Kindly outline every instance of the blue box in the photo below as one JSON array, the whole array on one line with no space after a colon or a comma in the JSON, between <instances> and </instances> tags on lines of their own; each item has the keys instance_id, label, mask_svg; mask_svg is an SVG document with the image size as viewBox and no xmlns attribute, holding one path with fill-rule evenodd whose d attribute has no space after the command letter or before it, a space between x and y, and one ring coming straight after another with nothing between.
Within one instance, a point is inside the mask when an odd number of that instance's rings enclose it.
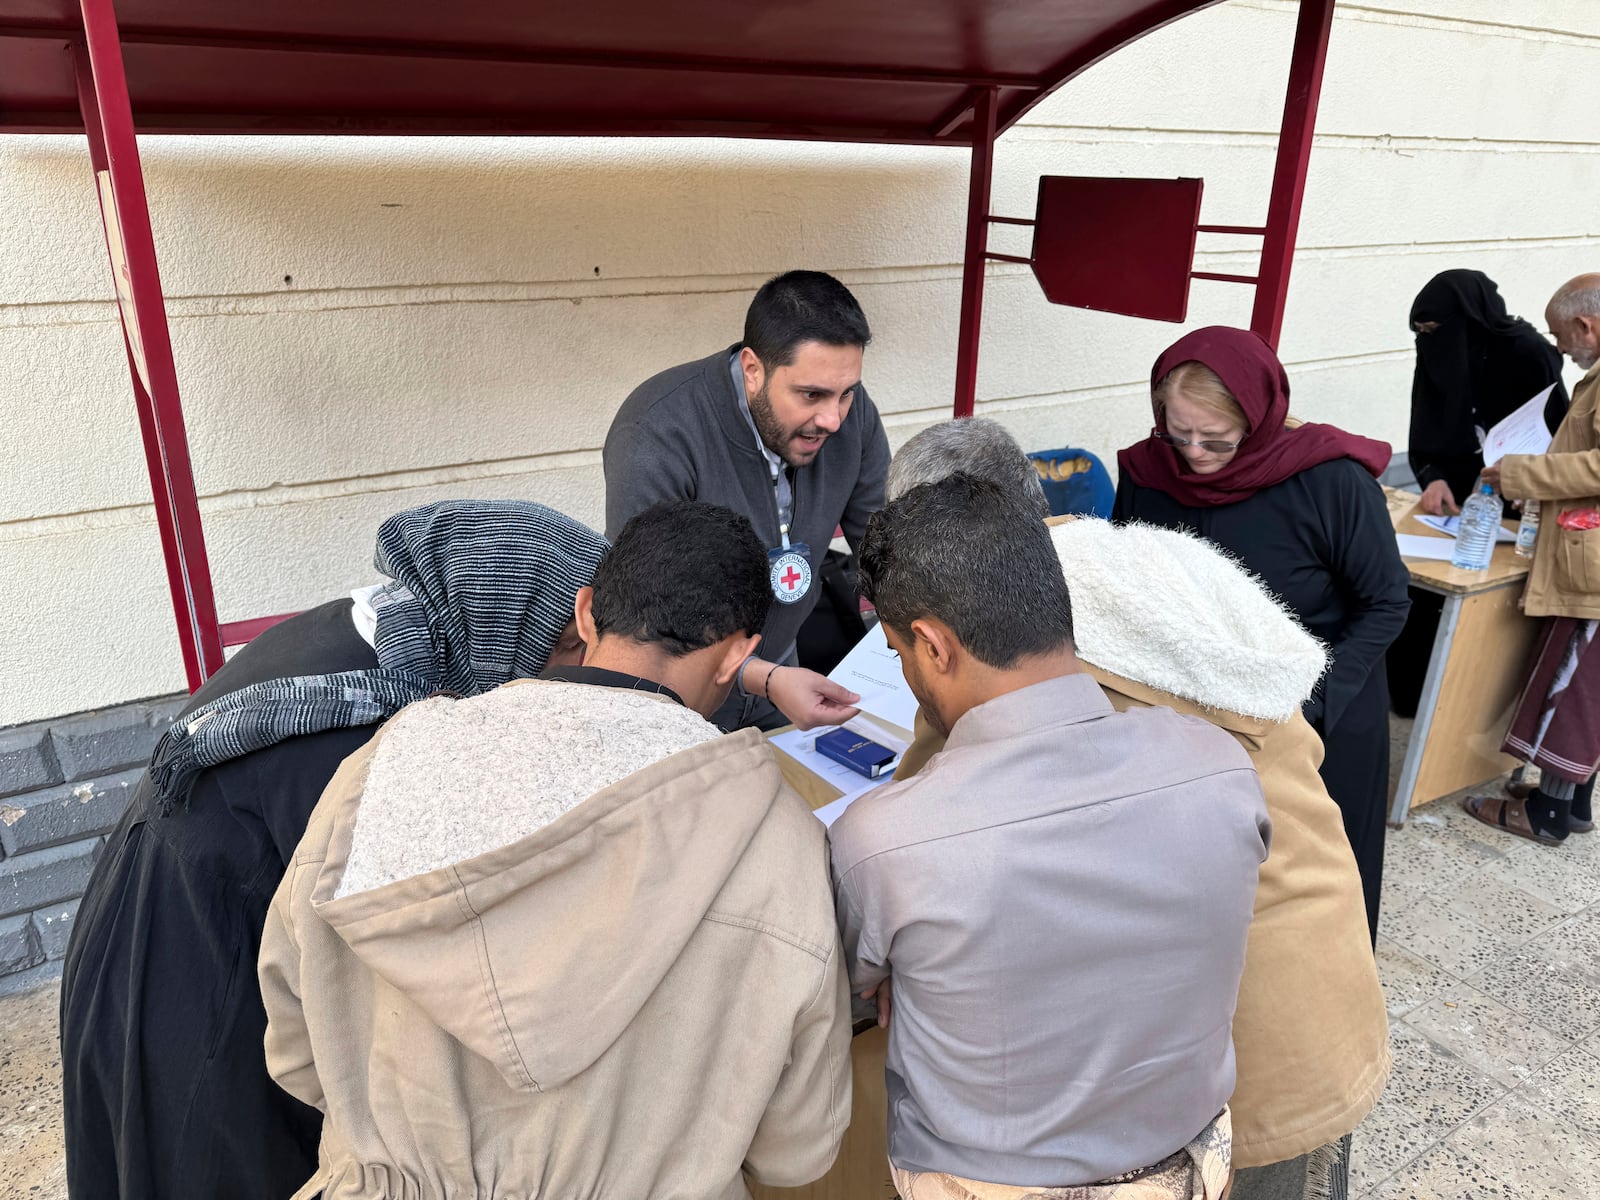
<instances>
[{"instance_id":1,"label":"blue box","mask_svg":"<svg viewBox=\"0 0 1600 1200\"><path fill-rule=\"evenodd\" d=\"M847 729L837 729L817 737L815 744L817 752L869 779L877 779L886 768L892 765L898 756L894 750Z\"/></svg>"}]
</instances>

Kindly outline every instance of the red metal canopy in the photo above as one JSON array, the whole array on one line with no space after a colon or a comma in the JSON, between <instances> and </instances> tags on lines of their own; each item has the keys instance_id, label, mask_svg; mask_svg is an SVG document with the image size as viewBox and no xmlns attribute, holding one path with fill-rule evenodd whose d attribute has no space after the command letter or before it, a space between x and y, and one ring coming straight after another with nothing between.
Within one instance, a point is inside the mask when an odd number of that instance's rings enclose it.
<instances>
[{"instance_id":1,"label":"red metal canopy","mask_svg":"<svg viewBox=\"0 0 1600 1200\"><path fill-rule=\"evenodd\" d=\"M996 130L1003 131L1052 88L1128 41L1215 0L587 0L575 4L474 0L121 0L116 9L132 109L140 132L347 133L666 134L972 145L972 89L996 87ZM68 41L83 34L79 5L71 0L0 0L0 130L82 132Z\"/></svg>"},{"instance_id":2,"label":"red metal canopy","mask_svg":"<svg viewBox=\"0 0 1600 1200\"><path fill-rule=\"evenodd\" d=\"M167 575L189 684L195 689L223 663L223 646L241 643L280 617L219 624L190 460L135 133L702 135L958 146L972 151L953 410L958 416L973 412L986 259L1014 259L987 251L991 222L1034 223L988 213L995 138L1060 84L1129 41L1218 0L582 0L559 4L509 0L120 0L11 0L0 0L0 133L85 133L97 186ZM1270 201L1261 226L1197 226L1198 230L1263 238L1257 276L1193 275L1255 286L1252 328L1277 344L1335 0L1302 0ZM1137 255L1105 266L1138 277L1143 262ZM1071 241L1048 236L1053 255L1072 254ZM1095 254L1094 230L1083 229L1080 253Z\"/></svg>"}]
</instances>

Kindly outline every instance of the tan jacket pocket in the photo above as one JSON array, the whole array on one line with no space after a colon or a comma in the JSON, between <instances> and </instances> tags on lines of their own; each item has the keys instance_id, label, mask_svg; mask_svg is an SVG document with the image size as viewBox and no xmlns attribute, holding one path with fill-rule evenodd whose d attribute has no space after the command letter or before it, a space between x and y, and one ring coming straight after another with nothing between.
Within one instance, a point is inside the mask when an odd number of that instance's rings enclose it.
<instances>
[{"instance_id":1,"label":"tan jacket pocket","mask_svg":"<svg viewBox=\"0 0 1600 1200\"><path fill-rule=\"evenodd\" d=\"M1575 596L1600 596L1600 530L1573 530L1559 527L1555 530L1559 536L1556 586L1565 594Z\"/></svg>"}]
</instances>

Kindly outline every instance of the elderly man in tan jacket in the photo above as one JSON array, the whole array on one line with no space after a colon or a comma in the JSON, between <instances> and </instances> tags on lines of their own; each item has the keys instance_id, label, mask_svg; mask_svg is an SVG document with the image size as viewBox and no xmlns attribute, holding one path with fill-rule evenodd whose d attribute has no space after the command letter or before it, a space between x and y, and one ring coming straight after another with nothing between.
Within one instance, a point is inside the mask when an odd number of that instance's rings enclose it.
<instances>
[{"instance_id":1,"label":"elderly man in tan jacket","mask_svg":"<svg viewBox=\"0 0 1600 1200\"><path fill-rule=\"evenodd\" d=\"M1548 845L1559 845L1571 832L1592 832L1592 796L1600 752L1600 540L1600 272L1576 277L1557 291L1547 307L1546 320L1560 350L1588 372L1573 392L1573 402L1545 455L1508 455L1482 475L1508 499L1538 503L1540 521L1533 562L1523 602L1527 615L1548 618L1529 677L1502 749L1541 768L1541 785L1524 799L1501 796L1468 798L1466 809L1480 820L1515 835Z\"/></svg>"},{"instance_id":2,"label":"elderly man in tan jacket","mask_svg":"<svg viewBox=\"0 0 1600 1200\"><path fill-rule=\"evenodd\" d=\"M765 549L744 517L713 505L673 501L634 517L577 601L576 622L589 650L586 662L468 699L435 698L407 707L339 770L321 799L269 912L260 958L268 1069L287 1091L325 1113L318 1171L295 1196L350 1200L606 1196L629 1200L745 1200L749 1180L792 1187L824 1174L837 1152L850 1112L849 1003L831 897L823 826L781 779L770 748L755 729L724 736L709 721L754 645L771 598Z\"/></svg>"},{"instance_id":3,"label":"elderly man in tan jacket","mask_svg":"<svg viewBox=\"0 0 1600 1200\"><path fill-rule=\"evenodd\" d=\"M1386 1011L1368 936L1359 878L1337 808L1318 777L1322 745L1299 709L1326 665L1325 651L1242 568L1201 540L1176 532L1082 520L1059 524L1051 532L1073 595L1078 657L1117 710L1156 705L1202 717L1230 733L1246 750L1260 777L1273 832L1270 854L1261 867L1233 1030L1237 1077L1231 1100L1235 1181L1230 1200L1294 1200L1338 1194L1332 1184L1348 1176L1348 1136L1374 1106L1390 1074ZM890 466L889 497L960 470L1032 495L1041 517L1048 511L1037 476L1015 441L995 421L979 418L934 425L904 445ZM919 721L919 737L895 777L913 774L943 743Z\"/></svg>"}]
</instances>

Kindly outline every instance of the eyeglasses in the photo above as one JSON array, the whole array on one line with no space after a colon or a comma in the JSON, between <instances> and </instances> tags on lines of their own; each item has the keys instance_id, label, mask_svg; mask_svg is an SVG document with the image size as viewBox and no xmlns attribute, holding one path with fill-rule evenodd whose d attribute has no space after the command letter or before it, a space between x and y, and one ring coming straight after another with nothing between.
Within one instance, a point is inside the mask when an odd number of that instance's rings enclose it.
<instances>
[{"instance_id":1,"label":"eyeglasses","mask_svg":"<svg viewBox=\"0 0 1600 1200\"><path fill-rule=\"evenodd\" d=\"M1233 442L1217 440L1200 440L1196 441L1179 437L1158 428L1152 428L1152 436L1176 449L1180 449L1193 445L1212 453L1227 453L1236 451L1248 434Z\"/></svg>"}]
</instances>

